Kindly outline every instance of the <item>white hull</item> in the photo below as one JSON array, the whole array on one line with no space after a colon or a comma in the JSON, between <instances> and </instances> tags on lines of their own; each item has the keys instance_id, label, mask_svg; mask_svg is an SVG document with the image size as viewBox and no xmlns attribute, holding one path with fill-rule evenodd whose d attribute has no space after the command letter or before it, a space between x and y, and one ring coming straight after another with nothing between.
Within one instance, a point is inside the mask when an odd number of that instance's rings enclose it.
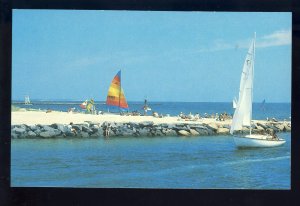
<instances>
[{"instance_id":1,"label":"white hull","mask_svg":"<svg viewBox=\"0 0 300 206\"><path fill-rule=\"evenodd\" d=\"M255 135L251 134L253 135L239 136L234 136L233 138L235 143L237 147L259 147L274 147L282 145L286 142L284 139L279 139L275 140L269 135Z\"/></svg>"}]
</instances>

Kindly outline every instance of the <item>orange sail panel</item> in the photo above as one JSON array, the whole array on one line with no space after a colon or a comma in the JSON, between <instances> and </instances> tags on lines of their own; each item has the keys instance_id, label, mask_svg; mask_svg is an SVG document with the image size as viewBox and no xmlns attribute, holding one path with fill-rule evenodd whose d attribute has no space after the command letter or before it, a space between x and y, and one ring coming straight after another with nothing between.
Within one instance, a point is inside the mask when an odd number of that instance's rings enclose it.
<instances>
[{"instance_id":1,"label":"orange sail panel","mask_svg":"<svg viewBox=\"0 0 300 206\"><path fill-rule=\"evenodd\" d=\"M117 106L121 108L128 108L128 105L126 101L123 89L121 87L121 71L119 71L112 81L112 82L109 88L106 103L108 105Z\"/></svg>"}]
</instances>

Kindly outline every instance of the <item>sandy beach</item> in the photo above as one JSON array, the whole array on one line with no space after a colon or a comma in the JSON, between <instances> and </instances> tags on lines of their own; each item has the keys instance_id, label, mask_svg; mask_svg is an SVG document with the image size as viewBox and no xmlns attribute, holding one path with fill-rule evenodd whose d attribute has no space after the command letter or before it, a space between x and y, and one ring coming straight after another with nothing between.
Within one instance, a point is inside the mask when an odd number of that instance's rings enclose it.
<instances>
[{"instance_id":1,"label":"sandy beach","mask_svg":"<svg viewBox=\"0 0 300 206\"><path fill-rule=\"evenodd\" d=\"M162 123L169 124L181 123L192 124L205 124L216 123L220 125L231 125L231 119L223 121L217 121L213 118L203 118L198 120L192 121L188 121L175 116L159 118L151 116L123 116L116 114L107 114L97 115L77 113L73 113L54 111L47 113L44 111L13 111L12 113L11 124L14 125L24 124L29 125L37 125L35 124L50 125L55 123L62 124L69 124L71 121L75 124L81 124L87 121L98 123L109 122L119 122L117 123L131 122L138 123L147 121L151 121L156 124L164 124ZM268 121L262 120L252 120L255 122L265 123Z\"/></svg>"},{"instance_id":2,"label":"sandy beach","mask_svg":"<svg viewBox=\"0 0 300 206\"><path fill-rule=\"evenodd\" d=\"M22 124L31 125L41 124L46 125L50 125L55 123L64 124L69 124L71 121L75 124L80 124L86 121L94 122L98 123L109 122L132 122L136 123L148 121L151 121L157 124L161 124L164 123L169 124L180 123L201 124L205 123L207 124L212 122L216 122L216 120L211 118L205 118L194 121L187 121L178 117L168 117L158 118L151 116L123 116L116 114L107 114L97 115L77 113L73 113L53 111L49 113L42 111L17 111L12 113L11 124L14 125ZM224 121L218 121L218 123L223 124L230 124L232 120L228 120Z\"/></svg>"}]
</instances>

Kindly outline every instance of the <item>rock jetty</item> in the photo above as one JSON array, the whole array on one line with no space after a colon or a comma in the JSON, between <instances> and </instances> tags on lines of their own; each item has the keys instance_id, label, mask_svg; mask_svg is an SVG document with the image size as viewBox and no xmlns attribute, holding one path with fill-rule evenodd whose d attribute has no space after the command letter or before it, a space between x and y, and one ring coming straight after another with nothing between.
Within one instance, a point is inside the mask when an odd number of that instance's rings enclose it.
<instances>
[{"instance_id":1,"label":"rock jetty","mask_svg":"<svg viewBox=\"0 0 300 206\"><path fill-rule=\"evenodd\" d=\"M11 125L11 136L13 139L26 138L86 138L134 136L136 137L145 136L151 137L158 136L202 136L225 135L229 135L230 125L226 124L221 124L217 122L213 122L208 124L204 123L174 123L170 124L162 123L155 123L151 121L140 122L136 123L132 122L105 122L99 123L86 121L81 124L77 124L69 123L71 124L32 125L21 124L19 125ZM261 133L270 131L281 132L287 132L291 131L291 122L255 121L252 126L252 133ZM244 127L239 133L249 133L249 127Z\"/></svg>"}]
</instances>

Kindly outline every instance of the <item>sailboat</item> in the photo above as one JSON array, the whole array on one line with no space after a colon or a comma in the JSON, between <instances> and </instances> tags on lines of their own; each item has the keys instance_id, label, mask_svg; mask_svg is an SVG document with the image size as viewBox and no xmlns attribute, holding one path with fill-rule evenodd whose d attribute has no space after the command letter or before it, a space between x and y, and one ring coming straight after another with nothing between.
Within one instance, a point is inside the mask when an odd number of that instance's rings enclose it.
<instances>
[{"instance_id":1,"label":"sailboat","mask_svg":"<svg viewBox=\"0 0 300 206\"><path fill-rule=\"evenodd\" d=\"M86 109L88 102L88 100L86 100L80 104L80 106L82 109Z\"/></svg>"},{"instance_id":2,"label":"sailboat","mask_svg":"<svg viewBox=\"0 0 300 206\"><path fill-rule=\"evenodd\" d=\"M121 86L121 69L115 76L113 79L109 88L107 97L106 104L110 106L116 106L119 108L119 112L122 109L128 109L128 105L125 97L124 92Z\"/></svg>"},{"instance_id":3,"label":"sailboat","mask_svg":"<svg viewBox=\"0 0 300 206\"><path fill-rule=\"evenodd\" d=\"M26 95L25 97L24 104L27 105L32 105L32 103L30 101L29 95Z\"/></svg>"},{"instance_id":4,"label":"sailboat","mask_svg":"<svg viewBox=\"0 0 300 206\"><path fill-rule=\"evenodd\" d=\"M268 134L252 134L252 129L251 125L252 115L253 90L254 65L255 55L255 36L252 41L245 60L241 77L239 94L239 98L236 107L232 121L230 132L232 134L238 130L242 130L243 126L247 126L250 127L250 134L242 136L236 136L238 135L233 136L234 141L237 147L271 147L283 145L286 140L278 138L274 138Z\"/></svg>"},{"instance_id":5,"label":"sailboat","mask_svg":"<svg viewBox=\"0 0 300 206\"><path fill-rule=\"evenodd\" d=\"M233 105L233 109L236 109L237 103L237 101L236 96L233 100L233 104L232 102Z\"/></svg>"},{"instance_id":6,"label":"sailboat","mask_svg":"<svg viewBox=\"0 0 300 206\"><path fill-rule=\"evenodd\" d=\"M147 103L147 99L145 99L144 102L143 111L144 109L144 115L148 112L146 111L151 111L151 109L148 105Z\"/></svg>"}]
</instances>

